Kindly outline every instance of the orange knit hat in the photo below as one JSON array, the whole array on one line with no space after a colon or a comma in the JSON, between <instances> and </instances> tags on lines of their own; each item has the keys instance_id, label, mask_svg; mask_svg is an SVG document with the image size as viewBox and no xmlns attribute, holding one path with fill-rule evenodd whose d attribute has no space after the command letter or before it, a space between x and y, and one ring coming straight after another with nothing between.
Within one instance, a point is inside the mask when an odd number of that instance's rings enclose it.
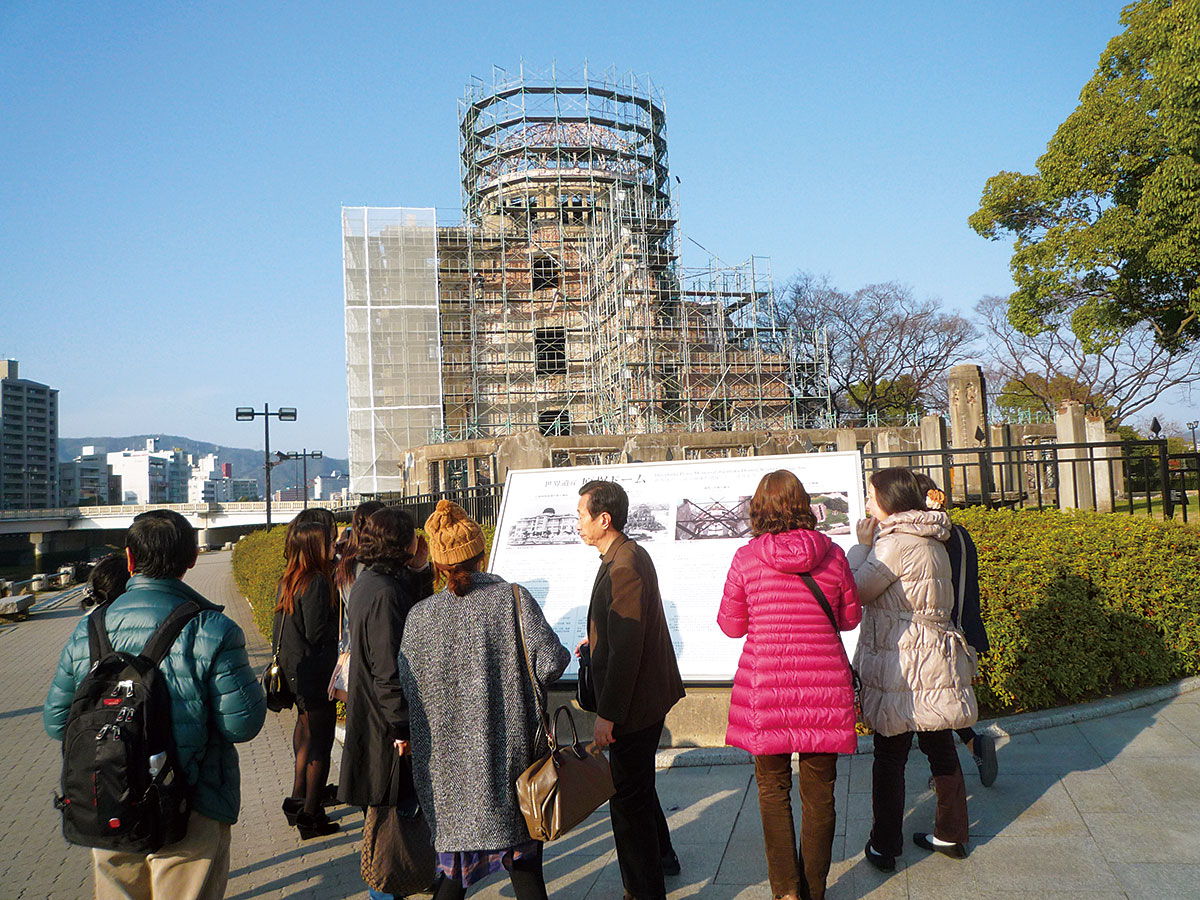
<instances>
[{"instance_id":1,"label":"orange knit hat","mask_svg":"<svg viewBox=\"0 0 1200 900\"><path fill-rule=\"evenodd\" d=\"M436 564L451 565L467 561L482 553L485 548L484 536L478 524L472 520L461 506L453 501L442 499L438 503L432 515L426 520L424 528L431 558Z\"/></svg>"}]
</instances>

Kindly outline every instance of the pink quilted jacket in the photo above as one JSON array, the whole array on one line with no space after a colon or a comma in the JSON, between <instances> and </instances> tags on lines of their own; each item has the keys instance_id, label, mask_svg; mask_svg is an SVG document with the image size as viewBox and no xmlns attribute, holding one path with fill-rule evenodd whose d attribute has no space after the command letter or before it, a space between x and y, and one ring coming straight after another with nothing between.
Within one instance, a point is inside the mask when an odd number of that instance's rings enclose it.
<instances>
[{"instance_id":1,"label":"pink quilted jacket","mask_svg":"<svg viewBox=\"0 0 1200 900\"><path fill-rule=\"evenodd\" d=\"M726 742L756 755L807 752L853 753L856 748L854 698L850 672L840 640L823 609L798 574L809 572L822 589L843 631L855 628L863 617L856 586L842 549L819 531L797 530L776 535L763 534L736 551L729 571L717 620L722 631L732 638L747 636L734 681Z\"/></svg>"}]
</instances>

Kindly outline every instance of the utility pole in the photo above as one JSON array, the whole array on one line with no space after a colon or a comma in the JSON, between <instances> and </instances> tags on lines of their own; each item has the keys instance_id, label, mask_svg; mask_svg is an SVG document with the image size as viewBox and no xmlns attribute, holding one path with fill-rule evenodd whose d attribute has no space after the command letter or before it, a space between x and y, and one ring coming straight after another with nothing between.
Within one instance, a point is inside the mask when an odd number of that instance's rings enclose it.
<instances>
[{"instance_id":1,"label":"utility pole","mask_svg":"<svg viewBox=\"0 0 1200 900\"><path fill-rule=\"evenodd\" d=\"M270 411L269 405L264 403L264 408L261 412L253 408L243 407L236 408L235 415L237 421L251 421L260 416L264 418L264 465L266 528L269 532L271 525L271 469L274 464L270 461L269 438L269 422L271 417L275 417L282 421L297 421L297 409L292 407L282 407L274 412Z\"/></svg>"}]
</instances>

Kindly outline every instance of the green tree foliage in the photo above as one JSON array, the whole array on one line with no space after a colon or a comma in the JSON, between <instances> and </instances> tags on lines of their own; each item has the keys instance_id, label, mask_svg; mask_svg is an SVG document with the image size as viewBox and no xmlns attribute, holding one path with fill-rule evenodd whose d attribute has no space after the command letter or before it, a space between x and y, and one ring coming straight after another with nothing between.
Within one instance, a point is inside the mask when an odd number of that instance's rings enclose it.
<instances>
[{"instance_id":1,"label":"green tree foliage","mask_svg":"<svg viewBox=\"0 0 1200 900\"><path fill-rule=\"evenodd\" d=\"M1163 346L1178 347L1200 339L1200 147L1200 0L1141 0L1124 8L1121 19L1127 30L1110 41L1091 80L1082 91L1079 105L1057 130L1037 164L1037 174L1001 172L987 181L979 210L970 217L970 226L987 238L1015 237L1011 266L1017 289L1010 299L1009 319L1020 331L1034 335L1068 313L1073 330L1089 351L1097 338L1142 322L1151 324Z\"/></svg>"}]
</instances>

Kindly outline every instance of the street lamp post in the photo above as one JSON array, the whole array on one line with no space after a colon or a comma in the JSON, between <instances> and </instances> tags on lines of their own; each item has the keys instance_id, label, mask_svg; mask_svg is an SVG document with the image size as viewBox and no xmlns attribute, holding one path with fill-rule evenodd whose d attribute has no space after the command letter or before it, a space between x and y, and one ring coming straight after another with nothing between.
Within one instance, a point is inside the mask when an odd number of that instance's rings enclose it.
<instances>
[{"instance_id":1,"label":"street lamp post","mask_svg":"<svg viewBox=\"0 0 1200 900\"><path fill-rule=\"evenodd\" d=\"M1200 421L1187 422L1187 427L1190 429L1193 441L1193 453L1195 454L1198 452L1197 447L1197 438L1196 433L1197 427L1200 427Z\"/></svg>"},{"instance_id":2,"label":"street lamp post","mask_svg":"<svg viewBox=\"0 0 1200 900\"><path fill-rule=\"evenodd\" d=\"M279 461L302 459L303 508L307 509L308 492L307 491L307 459L323 459L323 452L319 450L309 451L305 449L300 452L293 451L288 453L276 452Z\"/></svg>"},{"instance_id":3,"label":"street lamp post","mask_svg":"<svg viewBox=\"0 0 1200 900\"><path fill-rule=\"evenodd\" d=\"M260 416L264 418L264 462L266 529L269 531L271 527L271 469L273 464L270 459L269 442L269 421L271 417L275 417L282 421L296 421L297 415L296 408L288 407L282 407L274 412L270 411L268 404L264 404L264 408L261 412L253 408L242 407L236 408L235 415L237 421L251 421Z\"/></svg>"}]
</instances>

